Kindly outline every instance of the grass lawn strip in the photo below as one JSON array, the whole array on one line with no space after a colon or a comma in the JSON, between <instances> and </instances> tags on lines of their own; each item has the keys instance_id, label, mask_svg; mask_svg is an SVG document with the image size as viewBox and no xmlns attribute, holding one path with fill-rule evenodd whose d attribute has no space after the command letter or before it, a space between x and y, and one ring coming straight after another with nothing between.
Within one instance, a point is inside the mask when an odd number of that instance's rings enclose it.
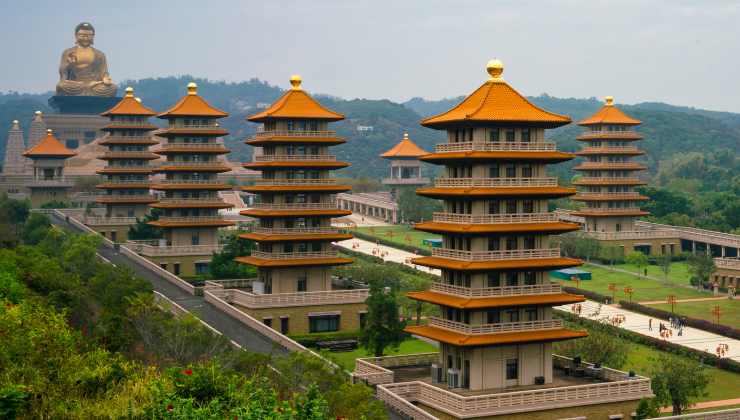
<instances>
[{"instance_id":1,"label":"grass lawn strip","mask_svg":"<svg viewBox=\"0 0 740 420\"><path fill-rule=\"evenodd\" d=\"M391 349L386 349L385 356L434 352L438 351L438 347L421 340L413 338L403 341L396 352ZM361 347L351 352L338 352L326 353L334 362L350 372L354 370L355 364L355 359L360 358L372 357L373 355L368 353L365 348Z\"/></svg>"},{"instance_id":2,"label":"grass lawn strip","mask_svg":"<svg viewBox=\"0 0 740 420\"><path fill-rule=\"evenodd\" d=\"M404 225L394 225L390 226L366 227L358 227L356 230L363 233L391 242L403 245L410 245L419 248L427 249L429 247L423 244L423 239L438 239L441 237L435 234L418 231ZM410 242L406 240L407 235L410 239Z\"/></svg>"},{"instance_id":3,"label":"grass lawn strip","mask_svg":"<svg viewBox=\"0 0 740 420\"><path fill-rule=\"evenodd\" d=\"M727 299L725 300L686 302L680 302L675 304L675 313L687 316L694 318L703 319L714 323L716 319L712 313L713 307L720 306L720 324L727 325L737 328L740 327L740 299L731 300ZM667 304L653 304L648 306L671 312L671 305Z\"/></svg>"}]
</instances>

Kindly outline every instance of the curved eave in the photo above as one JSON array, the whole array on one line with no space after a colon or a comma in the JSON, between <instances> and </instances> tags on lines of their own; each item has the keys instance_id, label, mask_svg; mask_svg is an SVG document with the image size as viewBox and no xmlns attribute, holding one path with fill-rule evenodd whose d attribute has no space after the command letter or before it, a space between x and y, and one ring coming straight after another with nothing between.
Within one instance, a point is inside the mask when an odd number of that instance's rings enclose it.
<instances>
[{"instance_id":1,"label":"curved eave","mask_svg":"<svg viewBox=\"0 0 740 420\"><path fill-rule=\"evenodd\" d=\"M262 146L280 144L308 144L337 145L345 143L346 139L339 137L322 137L278 136L263 136L259 138L251 138L245 141L246 144L254 146Z\"/></svg>"},{"instance_id":2,"label":"curved eave","mask_svg":"<svg viewBox=\"0 0 740 420\"><path fill-rule=\"evenodd\" d=\"M338 209L334 210L273 210L251 209L240 211L240 215L259 218L262 217L301 217L318 216L337 217L346 216L353 213L349 210L342 210Z\"/></svg>"},{"instance_id":3,"label":"curved eave","mask_svg":"<svg viewBox=\"0 0 740 420\"><path fill-rule=\"evenodd\" d=\"M263 259L249 256L235 258L236 262L249 265L268 268L287 267L318 266L330 266L351 264L354 260L347 258L321 258L307 259L277 260Z\"/></svg>"},{"instance_id":4,"label":"curved eave","mask_svg":"<svg viewBox=\"0 0 740 420\"><path fill-rule=\"evenodd\" d=\"M139 125L115 124L107 124L101 128L102 131L123 130L148 131L152 131L161 128L153 124Z\"/></svg>"},{"instance_id":5,"label":"curved eave","mask_svg":"<svg viewBox=\"0 0 740 420\"><path fill-rule=\"evenodd\" d=\"M466 160L499 160L539 161L555 163L567 161L572 159L576 156L570 153L551 151L525 151L521 152L511 151L494 151L488 152L475 151L471 152L454 152L432 153L419 158L419 160L432 163L441 163L449 161Z\"/></svg>"},{"instance_id":6,"label":"curved eave","mask_svg":"<svg viewBox=\"0 0 740 420\"><path fill-rule=\"evenodd\" d=\"M114 198L112 197L99 197L95 199L95 202L103 204L148 204L155 203L159 200L155 197L152 196L139 199L133 199L133 200L129 197Z\"/></svg>"},{"instance_id":7,"label":"curved eave","mask_svg":"<svg viewBox=\"0 0 740 420\"><path fill-rule=\"evenodd\" d=\"M179 128L169 128L161 131L157 133L157 136L166 138L170 137L185 136L208 137L220 137L225 136L229 134L227 130L219 128L207 129Z\"/></svg>"},{"instance_id":8,"label":"curved eave","mask_svg":"<svg viewBox=\"0 0 740 420\"><path fill-rule=\"evenodd\" d=\"M647 169L646 165L635 163L630 163L628 164L617 165L611 164L612 165L606 164L581 164L574 167L573 170L581 171L596 170L631 170L635 171Z\"/></svg>"},{"instance_id":9,"label":"curved eave","mask_svg":"<svg viewBox=\"0 0 740 420\"><path fill-rule=\"evenodd\" d=\"M238 236L241 238L261 242L299 241L338 241L352 239L353 235L346 233L322 234L272 234L250 233L246 233Z\"/></svg>"},{"instance_id":10,"label":"curved eave","mask_svg":"<svg viewBox=\"0 0 740 420\"><path fill-rule=\"evenodd\" d=\"M230 221L222 220L209 221L193 222L172 222L156 220L154 221L147 222L148 225L164 228L191 227L225 227L232 226L236 223Z\"/></svg>"},{"instance_id":11,"label":"curved eave","mask_svg":"<svg viewBox=\"0 0 740 420\"><path fill-rule=\"evenodd\" d=\"M518 233L540 233L544 234L549 233L556 234L579 230L580 226L579 224L563 222L517 223L487 224L464 224L429 222L422 222L414 225L414 229L434 233L451 233L477 235L479 234Z\"/></svg>"},{"instance_id":12,"label":"curved eave","mask_svg":"<svg viewBox=\"0 0 740 420\"><path fill-rule=\"evenodd\" d=\"M644 201L649 200L649 197L644 196L640 195L630 196L619 196L619 195L599 197L593 197L578 195L570 198L575 201L580 201L587 202L591 201L595 202L608 201Z\"/></svg>"},{"instance_id":13,"label":"curved eave","mask_svg":"<svg viewBox=\"0 0 740 420\"><path fill-rule=\"evenodd\" d=\"M96 171L97 174L151 174L154 172L154 168L151 167L147 168L107 168L101 169Z\"/></svg>"},{"instance_id":14,"label":"curved eave","mask_svg":"<svg viewBox=\"0 0 740 420\"><path fill-rule=\"evenodd\" d=\"M645 211L617 212L600 212L602 211L594 212L590 212L586 210L576 211L570 213L575 216L586 217L615 217L646 216L650 214L649 212Z\"/></svg>"},{"instance_id":15,"label":"curved eave","mask_svg":"<svg viewBox=\"0 0 740 420\"><path fill-rule=\"evenodd\" d=\"M626 181L623 179L615 178L611 180L597 181L590 181L576 180L572 182L573 185L582 186L601 186L620 185L631 186L646 185L648 182L637 180Z\"/></svg>"},{"instance_id":16,"label":"curved eave","mask_svg":"<svg viewBox=\"0 0 740 420\"><path fill-rule=\"evenodd\" d=\"M227 154L231 152L228 148L189 148L186 146L183 147L162 149L153 150L152 152L158 155L181 154L214 154L218 155L223 154Z\"/></svg>"},{"instance_id":17,"label":"curved eave","mask_svg":"<svg viewBox=\"0 0 740 420\"><path fill-rule=\"evenodd\" d=\"M234 208L234 204L224 203L199 203L195 202L191 203L167 203L159 202L150 206L150 207L164 209L171 209L186 208L190 209L195 208L220 209Z\"/></svg>"},{"instance_id":18,"label":"curved eave","mask_svg":"<svg viewBox=\"0 0 740 420\"><path fill-rule=\"evenodd\" d=\"M519 306L556 306L568 304L584 302L586 300L584 296L566 293L562 293L531 295L503 296L491 297L482 297L472 298L429 291L408 292L406 295L409 299L460 309L480 309Z\"/></svg>"},{"instance_id":19,"label":"curved eave","mask_svg":"<svg viewBox=\"0 0 740 420\"><path fill-rule=\"evenodd\" d=\"M496 260L484 261L473 261L459 260L430 256L416 258L412 260L413 264L442 269L447 269L465 271L501 270L532 269L550 270L578 266L582 264L581 260L569 258L547 258L525 259Z\"/></svg>"},{"instance_id":20,"label":"curved eave","mask_svg":"<svg viewBox=\"0 0 740 420\"><path fill-rule=\"evenodd\" d=\"M411 334L428 338L432 340L456 346L464 347L506 345L562 341L585 337L589 334L584 330L572 330L563 328L491 334L471 335L466 335L456 332L431 326L408 326L403 330Z\"/></svg>"},{"instance_id":21,"label":"curved eave","mask_svg":"<svg viewBox=\"0 0 740 420\"><path fill-rule=\"evenodd\" d=\"M101 189L112 189L135 190L150 189L152 183L146 182L145 182L135 184L131 183L126 184L114 183L102 183L95 186L96 188Z\"/></svg>"},{"instance_id":22,"label":"curved eave","mask_svg":"<svg viewBox=\"0 0 740 420\"><path fill-rule=\"evenodd\" d=\"M556 187L499 187L495 188L475 187L430 187L428 188L421 188L416 190L418 195L430 197L481 197L512 196L565 197L576 194L576 188Z\"/></svg>"},{"instance_id":23,"label":"curved eave","mask_svg":"<svg viewBox=\"0 0 740 420\"><path fill-rule=\"evenodd\" d=\"M151 187L152 189L165 191L172 190L231 190L233 186L226 184L222 184L218 183L208 184L184 183L180 184L160 184L154 183Z\"/></svg>"},{"instance_id":24,"label":"curved eave","mask_svg":"<svg viewBox=\"0 0 740 420\"><path fill-rule=\"evenodd\" d=\"M508 120L488 119L466 118L458 118L441 121L428 121L437 117L430 117L429 119L421 121L420 125L429 128L441 130L451 129L465 127L488 127L495 125L501 127L519 127L523 126L527 127L551 129L567 125L571 123L570 119L564 120L543 121L523 120Z\"/></svg>"},{"instance_id":25,"label":"curved eave","mask_svg":"<svg viewBox=\"0 0 740 420\"><path fill-rule=\"evenodd\" d=\"M343 185L333 185L328 186L324 185L294 185L290 186L246 186L242 187L242 191L255 193L266 192L294 192L292 191L300 192L304 191L311 192L345 192L351 190L351 186Z\"/></svg>"},{"instance_id":26,"label":"curved eave","mask_svg":"<svg viewBox=\"0 0 740 420\"><path fill-rule=\"evenodd\" d=\"M156 172L213 172L220 173L227 172L231 171L231 168L224 166L199 166L177 165L162 165L156 169Z\"/></svg>"},{"instance_id":27,"label":"curved eave","mask_svg":"<svg viewBox=\"0 0 740 420\"><path fill-rule=\"evenodd\" d=\"M300 168L335 169L339 169L349 167L350 163L346 162L332 161L276 161L272 162L254 162L246 163L242 165L244 168L256 170L275 168L285 169L296 168Z\"/></svg>"}]
</instances>

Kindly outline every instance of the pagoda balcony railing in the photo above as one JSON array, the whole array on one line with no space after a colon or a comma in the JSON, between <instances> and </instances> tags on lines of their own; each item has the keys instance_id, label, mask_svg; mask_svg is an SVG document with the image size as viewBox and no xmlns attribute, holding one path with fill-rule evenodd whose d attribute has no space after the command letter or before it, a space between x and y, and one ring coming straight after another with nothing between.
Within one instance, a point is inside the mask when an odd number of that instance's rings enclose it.
<instances>
[{"instance_id":1,"label":"pagoda balcony railing","mask_svg":"<svg viewBox=\"0 0 740 420\"><path fill-rule=\"evenodd\" d=\"M272 186L282 186L305 185L333 185L337 183L337 180L333 178L302 179L301 179L273 178L275 179L261 179L255 180L255 185Z\"/></svg>"},{"instance_id":2,"label":"pagoda balcony railing","mask_svg":"<svg viewBox=\"0 0 740 420\"><path fill-rule=\"evenodd\" d=\"M336 131L324 131L290 130L284 130L268 131L260 130L255 133L255 138L263 138L276 136L283 137L336 137Z\"/></svg>"},{"instance_id":3,"label":"pagoda balcony railing","mask_svg":"<svg viewBox=\"0 0 740 420\"><path fill-rule=\"evenodd\" d=\"M623 182L629 184L634 183L644 182L638 178L632 177L580 177L573 182L611 182L609 183L618 182Z\"/></svg>"},{"instance_id":4,"label":"pagoda balcony railing","mask_svg":"<svg viewBox=\"0 0 740 420\"><path fill-rule=\"evenodd\" d=\"M164 179L152 182L155 184L175 185L180 184L222 184L224 183L215 178L213 179Z\"/></svg>"},{"instance_id":5,"label":"pagoda balcony railing","mask_svg":"<svg viewBox=\"0 0 740 420\"><path fill-rule=\"evenodd\" d=\"M584 162L577 166L577 170L606 170L610 169L621 170L640 170L645 169L645 165L638 163L630 161L626 161L622 162Z\"/></svg>"},{"instance_id":6,"label":"pagoda balcony railing","mask_svg":"<svg viewBox=\"0 0 740 420\"><path fill-rule=\"evenodd\" d=\"M638 199L645 196L643 196L637 192L584 192L580 191L577 193L577 197L592 198L608 198L613 197L630 198Z\"/></svg>"},{"instance_id":7,"label":"pagoda balcony railing","mask_svg":"<svg viewBox=\"0 0 740 420\"><path fill-rule=\"evenodd\" d=\"M148 135L134 136L123 135L116 133L112 133L100 140L108 142L125 144L128 142L134 143L139 142L148 143L154 140L152 136Z\"/></svg>"},{"instance_id":8,"label":"pagoda balcony railing","mask_svg":"<svg viewBox=\"0 0 740 420\"><path fill-rule=\"evenodd\" d=\"M336 161L336 155L279 155L271 154L273 155L261 155L255 156L254 162L265 162L288 161Z\"/></svg>"},{"instance_id":9,"label":"pagoda balcony railing","mask_svg":"<svg viewBox=\"0 0 740 420\"><path fill-rule=\"evenodd\" d=\"M153 195L147 194L122 195L118 194L99 194L95 195L96 199L107 200L112 200L119 203L132 202L138 202L142 200L157 200Z\"/></svg>"},{"instance_id":10,"label":"pagoda balcony railing","mask_svg":"<svg viewBox=\"0 0 740 420\"><path fill-rule=\"evenodd\" d=\"M579 153L601 153L608 154L611 152L624 152L637 153L642 151L636 147L624 146L601 146L599 147L587 147L580 150Z\"/></svg>"},{"instance_id":11,"label":"pagoda balcony railing","mask_svg":"<svg viewBox=\"0 0 740 420\"><path fill-rule=\"evenodd\" d=\"M610 213L617 214L621 213L628 214L636 212L643 211L638 207L621 207L617 208L601 207L585 207L577 211L583 212L606 213Z\"/></svg>"},{"instance_id":12,"label":"pagoda balcony railing","mask_svg":"<svg viewBox=\"0 0 740 420\"><path fill-rule=\"evenodd\" d=\"M440 282L432 282L429 291L474 298L479 297L515 296L526 295L556 294L562 292L561 286L556 283L549 283L528 285L492 287L475 288L452 285Z\"/></svg>"},{"instance_id":13,"label":"pagoda balcony railing","mask_svg":"<svg viewBox=\"0 0 740 420\"><path fill-rule=\"evenodd\" d=\"M473 325L435 317L428 317L428 326L435 327L467 335L478 335L537 330L563 328L562 320L558 319L515 322L508 322L485 324Z\"/></svg>"},{"instance_id":14,"label":"pagoda balcony railing","mask_svg":"<svg viewBox=\"0 0 740 420\"><path fill-rule=\"evenodd\" d=\"M252 293L236 289L225 289L227 302L249 308L263 308L293 306L324 305L339 304L362 303L366 300L369 295L369 289L333 290L308 292L265 294Z\"/></svg>"},{"instance_id":15,"label":"pagoda balcony railing","mask_svg":"<svg viewBox=\"0 0 740 420\"><path fill-rule=\"evenodd\" d=\"M160 150L177 149L185 148L190 149L218 150L226 149L225 148L224 144L213 142L215 143L164 143L159 145Z\"/></svg>"},{"instance_id":16,"label":"pagoda balcony railing","mask_svg":"<svg viewBox=\"0 0 740 420\"><path fill-rule=\"evenodd\" d=\"M383 178L382 181L383 184L398 185L422 185L430 183L430 178L424 177L408 178L392 177L387 178Z\"/></svg>"},{"instance_id":17,"label":"pagoda balcony railing","mask_svg":"<svg viewBox=\"0 0 740 420\"><path fill-rule=\"evenodd\" d=\"M166 128L173 129L220 129L221 127L216 122L207 124L187 124L180 122L174 122Z\"/></svg>"},{"instance_id":18,"label":"pagoda balcony railing","mask_svg":"<svg viewBox=\"0 0 740 420\"><path fill-rule=\"evenodd\" d=\"M157 157L153 152L147 151L107 151L100 156L100 158L116 158L127 159L148 158Z\"/></svg>"},{"instance_id":19,"label":"pagoda balcony railing","mask_svg":"<svg viewBox=\"0 0 740 420\"><path fill-rule=\"evenodd\" d=\"M256 209L277 210L337 210L337 205L336 201L328 201L330 202L310 203L256 203L251 207Z\"/></svg>"},{"instance_id":20,"label":"pagoda balcony railing","mask_svg":"<svg viewBox=\"0 0 740 420\"><path fill-rule=\"evenodd\" d=\"M444 177L435 179L435 187L528 187L557 186L557 178L553 177L529 178L449 178Z\"/></svg>"},{"instance_id":21,"label":"pagoda balcony railing","mask_svg":"<svg viewBox=\"0 0 740 420\"><path fill-rule=\"evenodd\" d=\"M224 221L223 217L219 216L192 216L186 217L164 216L160 216L158 220L162 222L181 223L191 223L210 222L217 222Z\"/></svg>"},{"instance_id":22,"label":"pagoda balcony railing","mask_svg":"<svg viewBox=\"0 0 740 420\"><path fill-rule=\"evenodd\" d=\"M169 197L159 198L159 203L168 204L223 204L225 203L221 198L217 197Z\"/></svg>"},{"instance_id":23,"label":"pagoda balcony railing","mask_svg":"<svg viewBox=\"0 0 740 420\"><path fill-rule=\"evenodd\" d=\"M714 258L715 265L719 268L740 269L740 259L736 258Z\"/></svg>"},{"instance_id":24,"label":"pagoda balcony railing","mask_svg":"<svg viewBox=\"0 0 740 420\"><path fill-rule=\"evenodd\" d=\"M157 164L132 165L123 165L110 163L102 169L119 170L123 171L130 170L134 171L143 170L152 171L158 168Z\"/></svg>"},{"instance_id":25,"label":"pagoda balcony railing","mask_svg":"<svg viewBox=\"0 0 740 420\"><path fill-rule=\"evenodd\" d=\"M681 239L704 242L719 246L740 248L740 235L707 230L703 229L679 226L674 226L648 222L638 220L635 224L638 229L643 230L653 230L672 229L676 231Z\"/></svg>"},{"instance_id":26,"label":"pagoda balcony railing","mask_svg":"<svg viewBox=\"0 0 740 420\"><path fill-rule=\"evenodd\" d=\"M435 146L435 152L441 153L444 152L465 152L480 151L484 152L493 151L552 151L556 150L556 144L551 142L463 142L461 143L451 143L439 144Z\"/></svg>"},{"instance_id":27,"label":"pagoda balcony railing","mask_svg":"<svg viewBox=\"0 0 740 420\"><path fill-rule=\"evenodd\" d=\"M70 187L74 186L74 181L70 178L62 177L57 178L49 179L38 178L30 180L29 185L36 187Z\"/></svg>"},{"instance_id":28,"label":"pagoda balcony railing","mask_svg":"<svg viewBox=\"0 0 740 420\"><path fill-rule=\"evenodd\" d=\"M468 261L480 261L501 260L524 259L551 258L560 258L560 248L529 249L513 250L485 251L469 251L444 248L432 248L432 256L437 257Z\"/></svg>"},{"instance_id":29,"label":"pagoda balcony railing","mask_svg":"<svg viewBox=\"0 0 740 420\"><path fill-rule=\"evenodd\" d=\"M336 258L339 254L335 251L317 251L295 252L275 252L255 251L251 251L251 257L274 260L308 259L327 258Z\"/></svg>"},{"instance_id":30,"label":"pagoda balcony railing","mask_svg":"<svg viewBox=\"0 0 740 420\"><path fill-rule=\"evenodd\" d=\"M672 238L678 238L679 236L678 231L671 229L664 229L662 230L642 230L632 231L608 232L586 231L585 234L599 240L616 240L639 239L649 239Z\"/></svg>"},{"instance_id":31,"label":"pagoda balcony railing","mask_svg":"<svg viewBox=\"0 0 740 420\"><path fill-rule=\"evenodd\" d=\"M118 217L96 216L92 216L86 215L83 219L84 223L91 226L108 225L131 225L137 222L137 217Z\"/></svg>"},{"instance_id":32,"label":"pagoda balcony railing","mask_svg":"<svg viewBox=\"0 0 740 420\"><path fill-rule=\"evenodd\" d=\"M502 214L472 215L474 214L462 214L439 212L433 213L433 221L440 223L473 224L499 224L522 223L557 222L559 217L554 213L547 212L541 213L524 213Z\"/></svg>"},{"instance_id":33,"label":"pagoda balcony railing","mask_svg":"<svg viewBox=\"0 0 740 420\"><path fill-rule=\"evenodd\" d=\"M296 227L292 228L274 227L252 227L248 230L254 233L282 235L283 234L287 235L298 234L337 234L343 232L340 229L331 227Z\"/></svg>"},{"instance_id":34,"label":"pagoda balcony railing","mask_svg":"<svg viewBox=\"0 0 740 420\"><path fill-rule=\"evenodd\" d=\"M623 138L633 138L640 135L637 131L632 130L620 131L597 130L595 131L586 131L582 133L579 137L595 136L602 136L606 138L616 138L614 139Z\"/></svg>"},{"instance_id":35,"label":"pagoda balcony railing","mask_svg":"<svg viewBox=\"0 0 740 420\"><path fill-rule=\"evenodd\" d=\"M219 252L223 249L223 245L219 244L205 245L195 245L173 246L167 245L165 241L150 240L142 241L134 241L130 240L126 242L126 246L130 248L137 253L146 256L174 256L197 255L211 255L214 253Z\"/></svg>"},{"instance_id":36,"label":"pagoda balcony railing","mask_svg":"<svg viewBox=\"0 0 740 420\"><path fill-rule=\"evenodd\" d=\"M205 167L215 167L217 166L222 167L226 167L225 162L214 160L216 161L167 161L159 163L159 167L174 166L182 166Z\"/></svg>"},{"instance_id":37,"label":"pagoda balcony railing","mask_svg":"<svg viewBox=\"0 0 740 420\"><path fill-rule=\"evenodd\" d=\"M148 121L137 121L115 120L111 120L109 124L110 125L118 126L137 127L152 126L152 123Z\"/></svg>"},{"instance_id":38,"label":"pagoda balcony railing","mask_svg":"<svg viewBox=\"0 0 740 420\"><path fill-rule=\"evenodd\" d=\"M106 179L102 181L102 183L109 184L119 184L123 185L132 184L149 184L153 181L147 178L145 179L138 180L124 179Z\"/></svg>"}]
</instances>

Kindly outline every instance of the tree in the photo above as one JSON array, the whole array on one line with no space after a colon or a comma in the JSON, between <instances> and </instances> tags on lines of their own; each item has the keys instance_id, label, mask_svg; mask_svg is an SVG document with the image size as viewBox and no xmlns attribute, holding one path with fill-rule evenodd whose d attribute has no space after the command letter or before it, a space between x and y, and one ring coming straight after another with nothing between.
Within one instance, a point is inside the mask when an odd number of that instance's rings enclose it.
<instances>
[{"instance_id":1,"label":"tree","mask_svg":"<svg viewBox=\"0 0 740 420\"><path fill-rule=\"evenodd\" d=\"M673 415L679 415L690 406L695 399L707 395L706 389L710 381L706 368L702 363L687 357L679 357L663 352L659 357L653 358L652 389L657 401L662 405L671 405L673 409Z\"/></svg>"},{"instance_id":2,"label":"tree","mask_svg":"<svg viewBox=\"0 0 740 420\"><path fill-rule=\"evenodd\" d=\"M689 255L687 259L688 269L691 276L690 283L698 287L708 282L711 276L716 270L713 258L711 256L702 254L697 254L693 255Z\"/></svg>"},{"instance_id":3,"label":"tree","mask_svg":"<svg viewBox=\"0 0 740 420\"><path fill-rule=\"evenodd\" d=\"M253 241L240 238L237 234L227 236L222 251L214 253L209 264L209 272L211 277L215 279L224 279L247 278L256 276L256 271L254 267L236 262L235 257L250 255L255 246Z\"/></svg>"},{"instance_id":4,"label":"tree","mask_svg":"<svg viewBox=\"0 0 740 420\"><path fill-rule=\"evenodd\" d=\"M668 281L668 275L671 269L672 260L672 256L669 254L665 254L657 257L656 262L664 276L664 281Z\"/></svg>"},{"instance_id":5,"label":"tree","mask_svg":"<svg viewBox=\"0 0 740 420\"><path fill-rule=\"evenodd\" d=\"M416 222L424 220L430 220L433 216L433 212L441 210L441 205L439 201L417 195L414 188L407 187L399 188L397 200L399 212L404 221L409 221Z\"/></svg>"},{"instance_id":6,"label":"tree","mask_svg":"<svg viewBox=\"0 0 740 420\"><path fill-rule=\"evenodd\" d=\"M635 266L638 274L642 274L642 269L648 265L649 261L647 255L639 251L632 251L625 256L625 261L627 264Z\"/></svg>"},{"instance_id":7,"label":"tree","mask_svg":"<svg viewBox=\"0 0 740 420\"><path fill-rule=\"evenodd\" d=\"M23 241L27 244L32 245L38 244L45 236L48 230L51 226L51 223L49 219L46 215L38 213L31 213L23 226L22 237Z\"/></svg>"},{"instance_id":8,"label":"tree","mask_svg":"<svg viewBox=\"0 0 740 420\"><path fill-rule=\"evenodd\" d=\"M382 357L386 347L398 347L405 337L404 329L406 322L400 320L399 308L394 290L389 287L385 287L385 283L380 281L371 281L369 295L366 301L367 307L367 317L365 327L361 332L360 341L361 345L368 349L376 357Z\"/></svg>"},{"instance_id":9,"label":"tree","mask_svg":"<svg viewBox=\"0 0 740 420\"><path fill-rule=\"evenodd\" d=\"M602 364L615 369L621 368L625 364L631 350L627 341L614 334L614 327L608 324L608 319L601 319L599 322L588 328L588 336L574 340L556 343L556 352L571 357L580 356L585 361Z\"/></svg>"},{"instance_id":10,"label":"tree","mask_svg":"<svg viewBox=\"0 0 740 420\"><path fill-rule=\"evenodd\" d=\"M20 230L28 217L30 209L30 204L27 200L21 201L7 198L3 196L0 200L0 220L4 223L6 223L13 227L13 230L17 238L20 234Z\"/></svg>"},{"instance_id":11,"label":"tree","mask_svg":"<svg viewBox=\"0 0 740 420\"><path fill-rule=\"evenodd\" d=\"M640 400L636 409L636 419L641 420L657 417L660 415L660 408L655 398L644 398Z\"/></svg>"},{"instance_id":12,"label":"tree","mask_svg":"<svg viewBox=\"0 0 740 420\"><path fill-rule=\"evenodd\" d=\"M585 258L588 263L592 258L593 258L599 255L600 248L601 246L598 240L589 236L578 236L575 245L575 254L580 258Z\"/></svg>"},{"instance_id":13,"label":"tree","mask_svg":"<svg viewBox=\"0 0 740 420\"><path fill-rule=\"evenodd\" d=\"M162 209L151 209L149 214L145 215L142 219L137 219L136 223L129 228L128 239L133 240L146 240L159 239L163 238L163 234L162 230L147 223L151 221L158 220L162 213Z\"/></svg>"},{"instance_id":14,"label":"tree","mask_svg":"<svg viewBox=\"0 0 740 420\"><path fill-rule=\"evenodd\" d=\"M602 246L599 252L599 257L602 261L606 261L608 264L613 265L624 258L624 251L622 247L614 245L606 245Z\"/></svg>"}]
</instances>

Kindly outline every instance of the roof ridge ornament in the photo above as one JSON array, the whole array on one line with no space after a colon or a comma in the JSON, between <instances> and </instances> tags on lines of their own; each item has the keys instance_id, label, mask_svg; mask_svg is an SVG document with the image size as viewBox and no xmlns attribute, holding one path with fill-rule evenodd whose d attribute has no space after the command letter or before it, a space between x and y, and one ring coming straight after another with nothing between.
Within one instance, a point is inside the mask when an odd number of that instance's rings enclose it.
<instances>
[{"instance_id":1,"label":"roof ridge ornament","mask_svg":"<svg viewBox=\"0 0 740 420\"><path fill-rule=\"evenodd\" d=\"M134 90L133 88L129 86L130 87L126 87L125 92L125 97L134 97Z\"/></svg>"},{"instance_id":2,"label":"roof ridge ornament","mask_svg":"<svg viewBox=\"0 0 740 420\"><path fill-rule=\"evenodd\" d=\"M498 59L493 59L487 62L486 69L490 76L489 81L492 82L502 82L504 81L501 76L504 70L504 66L502 62Z\"/></svg>"},{"instance_id":3,"label":"roof ridge ornament","mask_svg":"<svg viewBox=\"0 0 740 420\"><path fill-rule=\"evenodd\" d=\"M290 83L292 87L292 90L301 90L301 86L302 80L301 76L297 74L295 74L290 77Z\"/></svg>"},{"instance_id":4,"label":"roof ridge ornament","mask_svg":"<svg viewBox=\"0 0 740 420\"><path fill-rule=\"evenodd\" d=\"M187 94L190 95L197 95L197 89L198 87L196 83L194 82L190 82L187 86Z\"/></svg>"},{"instance_id":5,"label":"roof ridge ornament","mask_svg":"<svg viewBox=\"0 0 740 420\"><path fill-rule=\"evenodd\" d=\"M605 99L605 105L608 106L613 106L614 102L614 97L612 96L606 96Z\"/></svg>"}]
</instances>

